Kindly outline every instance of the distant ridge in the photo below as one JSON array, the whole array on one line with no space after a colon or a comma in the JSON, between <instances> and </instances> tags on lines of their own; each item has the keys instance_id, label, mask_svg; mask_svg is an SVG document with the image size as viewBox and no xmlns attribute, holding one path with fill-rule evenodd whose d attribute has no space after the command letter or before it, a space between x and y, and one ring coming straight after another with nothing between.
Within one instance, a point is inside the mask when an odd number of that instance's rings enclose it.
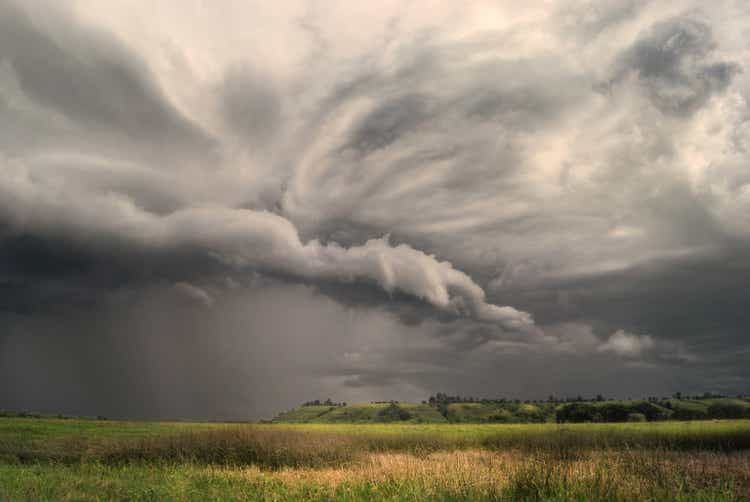
<instances>
[{"instance_id":1,"label":"distant ridge","mask_svg":"<svg viewBox=\"0 0 750 502\"><path fill-rule=\"evenodd\" d=\"M307 404L279 414L272 422L277 423L435 423L533 423L556 422L637 422L675 420L733 419L750 418L750 398L721 398L642 400L586 400L567 402L551 402L483 401L418 403L396 402L379 402L348 404Z\"/></svg>"}]
</instances>

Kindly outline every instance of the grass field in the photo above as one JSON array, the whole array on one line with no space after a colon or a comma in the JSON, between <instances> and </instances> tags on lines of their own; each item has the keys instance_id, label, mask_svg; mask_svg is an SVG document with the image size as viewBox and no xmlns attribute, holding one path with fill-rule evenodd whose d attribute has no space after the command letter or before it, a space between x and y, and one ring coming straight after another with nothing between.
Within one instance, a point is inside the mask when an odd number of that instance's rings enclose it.
<instances>
[{"instance_id":1,"label":"grass field","mask_svg":"<svg viewBox=\"0 0 750 502\"><path fill-rule=\"evenodd\" d=\"M745 500L750 498L750 420L603 424L268 424L164 423L13 418L1 418L0 423L0 500L361 500Z\"/></svg>"}]
</instances>

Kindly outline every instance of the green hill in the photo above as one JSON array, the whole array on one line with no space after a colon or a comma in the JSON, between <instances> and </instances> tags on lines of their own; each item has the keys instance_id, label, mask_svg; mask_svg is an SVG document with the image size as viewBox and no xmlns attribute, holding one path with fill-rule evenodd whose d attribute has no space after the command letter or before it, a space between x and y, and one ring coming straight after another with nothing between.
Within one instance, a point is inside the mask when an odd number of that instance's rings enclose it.
<instances>
[{"instance_id":1,"label":"green hill","mask_svg":"<svg viewBox=\"0 0 750 502\"><path fill-rule=\"evenodd\" d=\"M621 400L523 403L506 401L456 402L426 404L406 403L362 403L343 406L305 405L280 414L272 421L276 423L430 423L531 423L554 422L611 422L750 418L750 402L746 399L722 398L707 398L703 399L665 399L656 401L634 400Z\"/></svg>"},{"instance_id":2,"label":"green hill","mask_svg":"<svg viewBox=\"0 0 750 502\"><path fill-rule=\"evenodd\" d=\"M634 400L626 401L583 402L567 403L558 407L556 411L556 421L561 422L612 422L635 421L687 420L726 419L750 418L750 403L745 399L723 398L705 398L703 399L668 399L653 401Z\"/></svg>"},{"instance_id":3,"label":"green hill","mask_svg":"<svg viewBox=\"0 0 750 502\"><path fill-rule=\"evenodd\" d=\"M537 423L554 421L556 405L552 403L511 403L481 402L470 402L466 403L452 403L447 406L447 420L454 423L481 423L485 422L502 423Z\"/></svg>"},{"instance_id":4,"label":"green hill","mask_svg":"<svg viewBox=\"0 0 750 502\"><path fill-rule=\"evenodd\" d=\"M272 421L276 423L386 423L393 422L416 423L446 423L447 421L435 408L428 405L411 403L359 403L345 406L302 406L280 414Z\"/></svg>"},{"instance_id":5,"label":"green hill","mask_svg":"<svg viewBox=\"0 0 750 502\"><path fill-rule=\"evenodd\" d=\"M335 408L328 406L302 406L282 413L273 420L275 422L277 421L287 423L309 423L318 422L322 416L328 413Z\"/></svg>"},{"instance_id":6,"label":"green hill","mask_svg":"<svg viewBox=\"0 0 750 502\"><path fill-rule=\"evenodd\" d=\"M673 411L673 418L680 420L690 420L712 418L750 418L750 402L744 399L720 398L712 398L708 399L693 400L683 399L680 400L674 399L667 401L668 405Z\"/></svg>"}]
</instances>

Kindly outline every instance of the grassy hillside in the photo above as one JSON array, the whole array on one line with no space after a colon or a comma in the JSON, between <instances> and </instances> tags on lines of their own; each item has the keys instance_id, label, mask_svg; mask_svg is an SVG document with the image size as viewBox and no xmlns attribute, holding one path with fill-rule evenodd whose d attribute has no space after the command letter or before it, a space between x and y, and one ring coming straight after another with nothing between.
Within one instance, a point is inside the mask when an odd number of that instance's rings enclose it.
<instances>
[{"instance_id":1,"label":"grassy hillside","mask_svg":"<svg viewBox=\"0 0 750 502\"><path fill-rule=\"evenodd\" d=\"M711 418L750 418L750 402L745 399L719 398L712 399L690 400L683 399L683 400L672 399L668 401L668 405L673 412L673 418L683 420L697 420Z\"/></svg>"},{"instance_id":2,"label":"grassy hillside","mask_svg":"<svg viewBox=\"0 0 750 502\"><path fill-rule=\"evenodd\" d=\"M555 413L556 405L551 403L473 403L452 403L448 405L447 420L453 423L481 423L485 422L500 423L534 423L551 422L555 420Z\"/></svg>"},{"instance_id":3,"label":"grassy hillside","mask_svg":"<svg viewBox=\"0 0 750 502\"><path fill-rule=\"evenodd\" d=\"M282 413L273 420L275 421L289 423L307 423L320 421L321 416L326 414L335 408L328 406L301 406L292 410Z\"/></svg>"},{"instance_id":4,"label":"grassy hillside","mask_svg":"<svg viewBox=\"0 0 750 502\"><path fill-rule=\"evenodd\" d=\"M286 412L282 413L272 421L276 423L388 423L393 422L416 423L447 423L446 419L439 413L437 409L428 405L409 403L388 404L384 403L358 403L345 406L302 406Z\"/></svg>"},{"instance_id":5,"label":"grassy hillside","mask_svg":"<svg viewBox=\"0 0 750 502\"><path fill-rule=\"evenodd\" d=\"M363 403L344 406L302 406L280 414L272 421L276 423L353 423L357 424L402 422L408 423L520 423L569 422L607 422L728 419L750 418L750 402L746 399L722 398L702 399L667 399L658 401L630 400L585 401L561 403L543 402L530 403L485 401L481 402L453 402L433 405L410 403Z\"/></svg>"}]
</instances>

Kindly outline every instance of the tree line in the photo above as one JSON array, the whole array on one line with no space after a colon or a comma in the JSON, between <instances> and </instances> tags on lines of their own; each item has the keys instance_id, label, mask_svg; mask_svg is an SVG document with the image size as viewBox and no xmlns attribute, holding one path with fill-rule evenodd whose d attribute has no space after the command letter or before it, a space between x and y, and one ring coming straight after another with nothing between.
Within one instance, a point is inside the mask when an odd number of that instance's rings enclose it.
<instances>
[{"instance_id":1,"label":"tree line","mask_svg":"<svg viewBox=\"0 0 750 502\"><path fill-rule=\"evenodd\" d=\"M313 400L304 402L301 406L303 407L314 406L342 407L347 406L347 402L335 402L328 398L322 402L318 399Z\"/></svg>"}]
</instances>

